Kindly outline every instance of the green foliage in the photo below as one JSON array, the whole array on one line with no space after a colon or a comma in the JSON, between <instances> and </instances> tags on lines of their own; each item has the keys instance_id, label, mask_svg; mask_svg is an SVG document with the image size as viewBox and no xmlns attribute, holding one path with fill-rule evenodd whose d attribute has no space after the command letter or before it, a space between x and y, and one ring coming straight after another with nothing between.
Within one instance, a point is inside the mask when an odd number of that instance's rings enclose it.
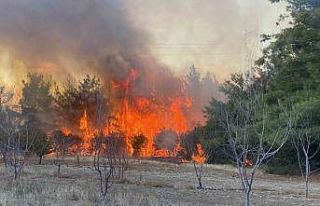
<instances>
[{"instance_id":1,"label":"green foliage","mask_svg":"<svg viewBox=\"0 0 320 206\"><path fill-rule=\"evenodd\" d=\"M221 108L224 103L214 99L212 99L209 103L204 109L204 113L207 120L206 124L203 128L203 136L201 139L201 144L202 144L207 157L207 163L229 163L231 159L228 155L230 152L227 145L228 145L227 139L225 135L224 129L219 122L221 118Z\"/></svg>"},{"instance_id":2,"label":"green foliage","mask_svg":"<svg viewBox=\"0 0 320 206\"><path fill-rule=\"evenodd\" d=\"M293 11L303 11L317 7L319 7L320 5L320 1L318 0L268 0L273 3L277 3L281 1L285 1L285 2L289 3L288 10Z\"/></svg>"},{"instance_id":3,"label":"green foliage","mask_svg":"<svg viewBox=\"0 0 320 206\"><path fill-rule=\"evenodd\" d=\"M267 173L271 174L284 175L294 175L298 176L300 171L295 163L293 164L282 165L278 163L274 163L274 164L269 163L269 164L263 167L263 170Z\"/></svg>"},{"instance_id":4,"label":"green foliage","mask_svg":"<svg viewBox=\"0 0 320 206\"><path fill-rule=\"evenodd\" d=\"M23 81L22 97L20 101L20 105L22 110L22 114L24 117L29 128L30 127L35 127L43 129L48 129L48 127L52 122L53 115L52 102L53 99L50 93L51 86L51 82L44 79L44 77L42 74L32 73L28 73L26 81Z\"/></svg>"},{"instance_id":5,"label":"green foliage","mask_svg":"<svg viewBox=\"0 0 320 206\"><path fill-rule=\"evenodd\" d=\"M221 86L221 89L227 97L227 101L223 102L213 99L205 109L205 114L207 121L204 128L205 134L202 142L208 157L208 162L221 163L228 163L234 158L235 150L240 156L236 158L244 159L249 158L254 162L259 158L261 150L256 148L270 148L270 150L266 149L266 151L279 151L275 148L281 147L286 139L290 125L288 125L289 113L285 112L286 110L277 104L270 107L266 102L267 88L267 84L269 80L267 73L260 69L255 69L243 74L237 73L232 75L230 79Z\"/></svg>"},{"instance_id":6,"label":"green foliage","mask_svg":"<svg viewBox=\"0 0 320 206\"><path fill-rule=\"evenodd\" d=\"M41 130L37 128L34 128L30 129L27 127L22 127L18 130L20 130L20 135L22 142L21 148L26 147L26 145L31 143L30 150L32 152L38 156L39 157L41 157L49 153L52 148L52 144L48 137L46 133Z\"/></svg>"},{"instance_id":7,"label":"green foliage","mask_svg":"<svg viewBox=\"0 0 320 206\"><path fill-rule=\"evenodd\" d=\"M83 115L84 111L86 111L88 118L88 122L94 123L96 128L99 128L100 125L106 123L109 106L107 99L103 94L100 80L94 76L93 78L89 74L77 84L73 83L70 78L66 81L62 89L56 86L55 93L55 98L56 108L58 112L60 117L63 117L63 124L67 125L74 126L74 123L79 121ZM99 115L99 120L96 119Z\"/></svg>"},{"instance_id":8,"label":"green foliage","mask_svg":"<svg viewBox=\"0 0 320 206\"><path fill-rule=\"evenodd\" d=\"M283 105L295 113L295 122L291 139L294 138L305 129L305 125L308 121L308 133L312 138L312 148L320 143L319 135L320 127L320 70L320 1L318 0L285 0L288 4L288 11L292 19L290 27L286 28L280 33L273 36L270 46L265 49L263 57L256 63L262 68L267 69L269 77L267 98L268 104L271 110L275 113L280 113L274 107L279 99L282 102L290 102L290 105ZM285 149L275 157L281 162L287 160L288 157L296 156L293 146L287 144ZM288 165L297 165L297 160L295 160ZM276 123L277 118L275 114L273 118ZM277 165L276 162L272 162L272 165ZM271 2L280 2L274 0Z\"/></svg>"},{"instance_id":9,"label":"green foliage","mask_svg":"<svg viewBox=\"0 0 320 206\"><path fill-rule=\"evenodd\" d=\"M289 94L294 102L303 100L300 96L302 90L311 91L310 96L318 96L319 92L320 74L319 68L320 64L319 58L320 50L320 8L319 1L313 1L319 3L315 4L309 0L307 1L297 0L295 1L289 1L291 6L289 10L293 19L292 26L283 30L281 33L273 36L275 40L271 45L264 50L264 56L257 62L263 67L269 70L269 75L271 76L271 80L269 86L270 103L274 103L278 97L280 100L288 98Z\"/></svg>"},{"instance_id":10,"label":"green foliage","mask_svg":"<svg viewBox=\"0 0 320 206\"><path fill-rule=\"evenodd\" d=\"M233 74L230 79L221 85L221 90L225 95L227 100L223 102L213 99L205 109L204 112L207 120L206 124L202 129L203 132L200 139L193 130L185 139L186 145L194 145L196 141L200 140L207 154L207 159L209 163L219 163L228 162L230 151L226 150L228 144L222 122L223 118L221 111L223 110L232 111L229 116L230 120L238 120L239 125L244 122L243 127L250 127L242 130L248 135L251 146L257 144L255 136L256 131L262 129L264 121L268 121L267 127L264 128L266 136L270 138L266 138L263 144L268 145L272 144L271 138L279 133L285 132L287 114L294 115L294 123L291 138L301 129L307 118L309 119L311 127L309 132L316 140L310 147L315 148L320 142L319 136L320 128L320 58L320 0L282 0L288 3L288 11L291 17L290 26L278 34L274 35L262 35L262 41L269 41L270 45L264 49L263 56L256 62L257 68L254 68L252 72L245 74ZM276 156L269 163L267 171L280 173L294 171L298 170L296 150L289 140ZM258 96L264 99L252 101L248 98L253 91L260 93ZM280 15L279 22L284 20L289 16L285 15ZM246 113L253 107L257 108L251 113ZM271 0L273 3L281 1L281 0ZM230 127L230 132L234 131L234 128ZM241 101L241 108L239 108L239 101ZM261 117L264 112L267 116ZM265 101L264 105L258 104ZM317 154L314 159L319 158Z\"/></svg>"},{"instance_id":11,"label":"green foliage","mask_svg":"<svg viewBox=\"0 0 320 206\"><path fill-rule=\"evenodd\" d=\"M20 129L23 137L24 141L33 141L30 149L33 153L40 157L39 163L41 163L42 156L48 154L51 148L51 144L46 134L47 131L51 129L54 124L54 117L53 113L54 111L52 106L53 98L50 92L51 88L51 82L44 79L44 77L42 74L32 73L27 74L27 80L23 82L22 97L20 103L22 111L22 115L25 120L24 126Z\"/></svg>"},{"instance_id":12,"label":"green foliage","mask_svg":"<svg viewBox=\"0 0 320 206\"><path fill-rule=\"evenodd\" d=\"M33 143L31 147L31 151L37 155L40 158L39 163L40 164L41 164L42 158L43 156L48 154L51 152L52 148L52 143L46 134L40 131L39 131L37 135L36 135Z\"/></svg>"}]
</instances>

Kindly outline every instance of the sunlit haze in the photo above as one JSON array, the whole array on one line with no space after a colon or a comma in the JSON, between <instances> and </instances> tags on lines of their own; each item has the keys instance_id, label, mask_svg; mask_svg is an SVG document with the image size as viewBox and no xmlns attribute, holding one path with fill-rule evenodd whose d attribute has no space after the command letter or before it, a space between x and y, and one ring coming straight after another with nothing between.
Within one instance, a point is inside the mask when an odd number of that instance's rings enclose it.
<instances>
[{"instance_id":1,"label":"sunlit haze","mask_svg":"<svg viewBox=\"0 0 320 206\"><path fill-rule=\"evenodd\" d=\"M247 69L259 55L263 45L259 42L261 33L274 33L281 29L276 23L278 16L285 11L285 6L273 5L267 0L165 0L158 1L154 0L88 1L67 2L47 0L43 1L25 0L14 2L7 0L1 0L0 5L0 81L9 84L18 84L28 71L43 71L47 74L60 77L68 74L75 76L86 73L99 74L103 73L104 58L109 55L129 56L137 61L137 65L143 64L147 67L167 67L176 74L181 75L193 64L203 72L212 71L219 80L226 79L231 72ZM121 66L127 59L120 58Z\"/></svg>"}]
</instances>

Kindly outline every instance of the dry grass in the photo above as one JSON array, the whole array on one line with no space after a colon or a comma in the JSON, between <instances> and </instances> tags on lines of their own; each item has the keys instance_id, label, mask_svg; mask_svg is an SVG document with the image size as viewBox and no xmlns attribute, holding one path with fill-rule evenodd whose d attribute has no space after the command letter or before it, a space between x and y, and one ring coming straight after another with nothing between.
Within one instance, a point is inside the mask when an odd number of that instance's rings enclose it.
<instances>
[{"instance_id":1,"label":"dry grass","mask_svg":"<svg viewBox=\"0 0 320 206\"><path fill-rule=\"evenodd\" d=\"M117 182L113 184L110 195L108 197L109 201L107 205L156 205L237 205L241 205L241 187L238 180L234 175L236 171L233 167L225 165L206 165L203 178L205 190L196 190L197 183L193 171L193 166L190 164L185 164L177 165L169 163L159 162L144 160L140 162L135 160L130 160L130 167L127 173L127 179L121 182ZM41 165L29 164L25 169L21 177L18 181L14 182L9 178L10 174L2 165L0 168L1 179L0 190L0 205L69 205L102 205L96 173L90 168L90 158L81 158L81 165L75 163L75 158L69 157L67 160L69 164L62 167L62 177L57 179L56 174L57 168L51 164L51 160L45 160L45 165ZM260 173L257 180L254 185L254 205L306 205L303 196L303 184L297 181L291 181L289 177L282 177L266 175ZM319 205L319 198L316 194L320 192L320 183L312 183L311 192L311 198L308 202L309 205Z\"/></svg>"}]
</instances>

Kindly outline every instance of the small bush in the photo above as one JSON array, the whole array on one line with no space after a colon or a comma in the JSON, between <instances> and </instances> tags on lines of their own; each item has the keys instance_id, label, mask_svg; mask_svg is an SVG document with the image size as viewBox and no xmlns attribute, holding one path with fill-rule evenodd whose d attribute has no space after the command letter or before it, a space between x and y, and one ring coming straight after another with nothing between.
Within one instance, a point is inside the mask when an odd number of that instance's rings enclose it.
<instances>
[{"instance_id":1,"label":"small bush","mask_svg":"<svg viewBox=\"0 0 320 206\"><path fill-rule=\"evenodd\" d=\"M143 134L139 134L135 136L134 136L131 143L132 145L133 151L134 149L133 155L135 156L139 156L141 151L141 150L146 143L147 143L147 139Z\"/></svg>"},{"instance_id":2,"label":"small bush","mask_svg":"<svg viewBox=\"0 0 320 206\"><path fill-rule=\"evenodd\" d=\"M285 175L300 175L300 173L299 168L295 165L291 164L289 165L279 165L271 164L273 165L268 165L263 168L265 172L270 174Z\"/></svg>"}]
</instances>

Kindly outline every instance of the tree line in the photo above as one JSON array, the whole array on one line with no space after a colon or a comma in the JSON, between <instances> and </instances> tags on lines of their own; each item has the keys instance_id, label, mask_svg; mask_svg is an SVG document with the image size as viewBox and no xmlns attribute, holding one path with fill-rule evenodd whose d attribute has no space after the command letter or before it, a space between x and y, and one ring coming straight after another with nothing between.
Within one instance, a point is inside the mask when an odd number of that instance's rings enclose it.
<instances>
[{"instance_id":1,"label":"tree line","mask_svg":"<svg viewBox=\"0 0 320 206\"><path fill-rule=\"evenodd\" d=\"M320 143L320 58L320 0L283 0L287 5L287 13L280 16L277 25L290 24L279 33L274 35L261 35L261 42L268 42L268 46L263 51L262 57L257 60L254 67L247 72L232 74L230 80L226 81L220 86L220 90L227 98L223 101L213 98L204 110L206 121L205 126L199 126L187 134L183 141L186 148L192 153L197 143L201 143L205 149L208 163L234 164L238 170L244 193L244 198L246 205L250 205L250 197L254 178L257 168L263 168L266 172L281 174L300 175L305 183L305 195L309 197L309 183L311 174L319 170L320 155L319 151ZM270 0L275 3L281 0Z\"/></svg>"}]
</instances>

